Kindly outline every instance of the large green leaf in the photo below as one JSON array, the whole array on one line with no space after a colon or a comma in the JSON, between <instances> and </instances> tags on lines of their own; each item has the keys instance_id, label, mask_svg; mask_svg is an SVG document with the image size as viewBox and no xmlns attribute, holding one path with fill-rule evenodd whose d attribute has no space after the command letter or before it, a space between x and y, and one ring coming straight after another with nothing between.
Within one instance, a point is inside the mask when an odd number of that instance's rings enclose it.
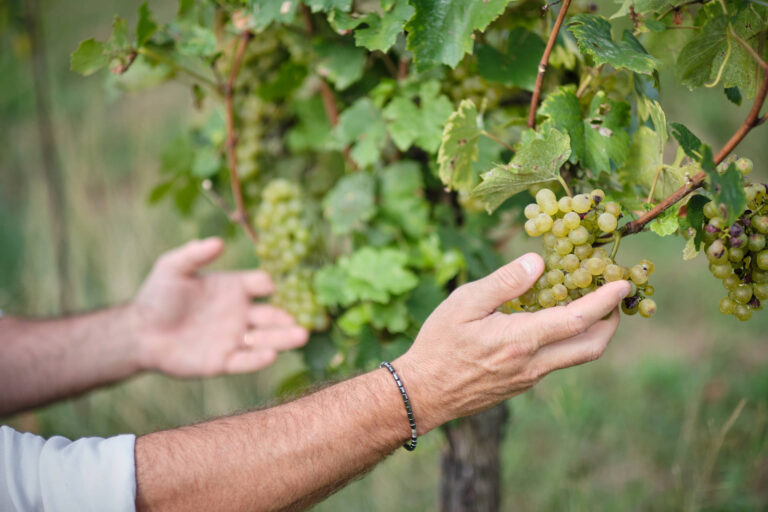
<instances>
[{"instance_id":1,"label":"large green leaf","mask_svg":"<svg viewBox=\"0 0 768 512\"><path fill-rule=\"evenodd\" d=\"M571 159L575 161L584 161L586 157L586 145L583 120L580 109L579 100L575 93L575 89L570 86L565 86L548 95L543 101L538 113L548 117L555 128L568 133L572 152Z\"/></svg>"},{"instance_id":2,"label":"large green leaf","mask_svg":"<svg viewBox=\"0 0 768 512\"><path fill-rule=\"evenodd\" d=\"M507 48L505 53L500 52L490 45L479 46L477 50L478 71L486 80L498 82L511 87L519 87L531 91L534 87L538 72L538 65L545 48L545 44L538 35L521 27L515 27L507 37Z\"/></svg>"},{"instance_id":3,"label":"large green leaf","mask_svg":"<svg viewBox=\"0 0 768 512\"><path fill-rule=\"evenodd\" d=\"M365 50L353 46L326 42L320 45L316 48L319 58L317 65L318 74L325 77L334 84L337 90L343 90L359 80L363 75L365 60Z\"/></svg>"},{"instance_id":4,"label":"large green leaf","mask_svg":"<svg viewBox=\"0 0 768 512\"><path fill-rule=\"evenodd\" d=\"M586 14L579 14L572 17L568 25L570 30L576 38L581 52L592 56L596 64L607 63L617 69L625 68L638 73L649 74L659 67L657 59L646 52L630 31L625 31L621 41L614 41L611 34L611 24L601 16Z\"/></svg>"},{"instance_id":5,"label":"large green leaf","mask_svg":"<svg viewBox=\"0 0 768 512\"><path fill-rule=\"evenodd\" d=\"M273 0L253 0L253 30L260 32L267 28L272 22L289 23L293 20L297 8L300 2L299 0L289 0L285 1Z\"/></svg>"},{"instance_id":6,"label":"large green leaf","mask_svg":"<svg viewBox=\"0 0 768 512\"><path fill-rule=\"evenodd\" d=\"M429 225L429 206L423 196L423 182L420 168L416 162L406 160L391 165L382 170L380 181L381 209L383 216L392 221L411 237L418 238L424 235Z\"/></svg>"},{"instance_id":7,"label":"large green leaf","mask_svg":"<svg viewBox=\"0 0 768 512\"><path fill-rule=\"evenodd\" d=\"M708 21L691 41L684 46L677 59L677 72L682 83L692 89L703 85L708 82L713 71L713 64L719 55L727 46L726 31L728 20L725 16L720 16Z\"/></svg>"},{"instance_id":8,"label":"large green leaf","mask_svg":"<svg viewBox=\"0 0 768 512\"><path fill-rule=\"evenodd\" d=\"M468 190L474 185L475 179L472 164L478 157L478 148L477 141L482 132L481 120L475 105L471 100L463 100L456 111L450 115L443 132L442 141L438 154L439 175L443 183L450 188L458 190Z\"/></svg>"},{"instance_id":9,"label":"large green leaf","mask_svg":"<svg viewBox=\"0 0 768 512\"><path fill-rule=\"evenodd\" d=\"M359 172L341 178L326 196L323 202L324 214L330 224L332 231L336 234L343 235L362 228L368 220L372 218L376 211L375 202L375 180L369 173Z\"/></svg>"},{"instance_id":10,"label":"large green leaf","mask_svg":"<svg viewBox=\"0 0 768 512\"><path fill-rule=\"evenodd\" d=\"M615 101L606 97L604 92L600 91L592 100L589 113L584 123L586 155L583 163L594 172L610 172L624 164L628 154L630 138L626 130L630 120L630 105L625 102Z\"/></svg>"},{"instance_id":11,"label":"large green leaf","mask_svg":"<svg viewBox=\"0 0 768 512\"><path fill-rule=\"evenodd\" d=\"M139 16L136 29L137 44L140 46L144 45L152 36L157 31L158 27L153 18L146 1L139 7Z\"/></svg>"},{"instance_id":12,"label":"large green leaf","mask_svg":"<svg viewBox=\"0 0 768 512\"><path fill-rule=\"evenodd\" d=\"M735 164L731 163L728 167L726 171L722 173L718 172L713 160L713 155L711 147L704 144L701 151L702 156L701 164L710 181L709 187L717 204L724 204L727 212L727 221L729 224L733 222L743 213L747 206L746 197L743 186L743 175L737 169Z\"/></svg>"},{"instance_id":13,"label":"large green leaf","mask_svg":"<svg viewBox=\"0 0 768 512\"><path fill-rule=\"evenodd\" d=\"M559 175L559 169L567 160L571 152L568 135L553 128L539 138L532 138L522 145L509 164L498 166L481 176L483 180L473 191L472 195L482 200L490 213L510 197L526 189L534 184L556 180Z\"/></svg>"},{"instance_id":14,"label":"large green leaf","mask_svg":"<svg viewBox=\"0 0 768 512\"><path fill-rule=\"evenodd\" d=\"M427 68L442 63L454 68L467 52L471 54L474 42L473 35L474 30L484 30L488 24L502 13L511 0L484 0L480 1L454 0L409 0L409 4L415 8L415 14L405 26L408 33L407 49L413 52L415 62L419 68Z\"/></svg>"}]
</instances>

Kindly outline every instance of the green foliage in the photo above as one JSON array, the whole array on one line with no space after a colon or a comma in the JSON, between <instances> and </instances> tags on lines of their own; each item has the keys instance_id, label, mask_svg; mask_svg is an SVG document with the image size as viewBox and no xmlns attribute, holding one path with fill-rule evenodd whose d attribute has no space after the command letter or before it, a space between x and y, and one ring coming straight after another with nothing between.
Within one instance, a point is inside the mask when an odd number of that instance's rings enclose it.
<instances>
[{"instance_id":1,"label":"green foliage","mask_svg":"<svg viewBox=\"0 0 768 512\"><path fill-rule=\"evenodd\" d=\"M439 174L444 184L454 189L461 190L471 189L475 181L472 164L478 157L478 149L477 142L482 133L481 120L475 105L471 100L463 100L456 111L449 117L445 125L437 160L440 167Z\"/></svg>"},{"instance_id":2,"label":"green foliage","mask_svg":"<svg viewBox=\"0 0 768 512\"><path fill-rule=\"evenodd\" d=\"M517 27L510 32L507 38L507 47L505 52L501 52L490 45L480 45L477 50L478 72L485 79L493 82L497 82L509 87L517 87L528 90L533 90L538 72L538 66L541 54L545 51L545 44L538 35L521 27Z\"/></svg>"}]
</instances>

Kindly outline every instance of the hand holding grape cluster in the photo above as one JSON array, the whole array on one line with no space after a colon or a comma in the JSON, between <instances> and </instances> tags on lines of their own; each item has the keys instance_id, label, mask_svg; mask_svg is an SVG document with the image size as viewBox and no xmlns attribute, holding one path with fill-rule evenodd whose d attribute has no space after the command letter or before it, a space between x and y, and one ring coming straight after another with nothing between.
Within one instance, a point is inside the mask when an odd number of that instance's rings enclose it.
<instances>
[{"instance_id":1,"label":"hand holding grape cluster","mask_svg":"<svg viewBox=\"0 0 768 512\"><path fill-rule=\"evenodd\" d=\"M763 309L762 301L768 298L768 250L766 250L766 238L768 230L768 188L765 184L749 184L744 187L747 203L747 210L729 227L726 222L727 215L723 206L713 202L705 203L703 213L709 220L704 230L703 237L710 271L716 278L721 279L728 294L719 301L719 310L724 314L732 314L740 320L745 321L751 318L754 310ZM736 163L737 167L745 174L753 167L751 161L741 158Z\"/></svg>"},{"instance_id":2,"label":"hand holding grape cluster","mask_svg":"<svg viewBox=\"0 0 768 512\"><path fill-rule=\"evenodd\" d=\"M604 191L597 189L588 194L580 194L573 197L565 196L558 200L552 190L545 188L536 192L536 202L526 206L524 214L527 219L524 228L528 235L534 237L542 236L545 253L546 272L527 293L509 303L511 309L531 312L560 305L565 305L594 290L607 282L629 280L634 284L634 292L622 301L622 310L627 314L632 315L638 312L645 317L651 317L656 311L656 303L648 297L655 292L647 280L654 269L653 263L646 259L631 268L619 266L603 248L593 246L600 240L616 231L622 208L618 203L606 201Z\"/></svg>"}]
</instances>

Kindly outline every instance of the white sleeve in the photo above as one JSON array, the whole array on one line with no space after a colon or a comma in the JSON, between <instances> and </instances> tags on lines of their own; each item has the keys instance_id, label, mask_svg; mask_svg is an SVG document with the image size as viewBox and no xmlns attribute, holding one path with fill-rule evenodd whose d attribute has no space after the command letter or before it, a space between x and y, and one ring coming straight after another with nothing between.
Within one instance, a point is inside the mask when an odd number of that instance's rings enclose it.
<instances>
[{"instance_id":1,"label":"white sleeve","mask_svg":"<svg viewBox=\"0 0 768 512\"><path fill-rule=\"evenodd\" d=\"M6 426L0 426L0 511L16 512L135 512L135 498L136 486L134 453L135 435L122 435L110 438L83 438L73 442L63 437L57 436L47 439L28 433L20 433Z\"/></svg>"}]
</instances>

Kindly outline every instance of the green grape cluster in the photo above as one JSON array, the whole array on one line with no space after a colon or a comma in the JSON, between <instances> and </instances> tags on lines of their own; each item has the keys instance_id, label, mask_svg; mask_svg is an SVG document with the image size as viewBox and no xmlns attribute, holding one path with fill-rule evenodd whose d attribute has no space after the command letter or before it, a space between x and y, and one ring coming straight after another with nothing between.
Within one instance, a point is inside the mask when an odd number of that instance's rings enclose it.
<instances>
[{"instance_id":1,"label":"green grape cluster","mask_svg":"<svg viewBox=\"0 0 768 512\"><path fill-rule=\"evenodd\" d=\"M651 261L645 260L630 268L618 265L602 247L595 247L596 242L603 241L617 230L621 209L618 203L605 200L605 193L598 189L588 194L580 194L573 197L565 196L558 200L554 192L546 187L536 193L536 202L525 206L524 214L527 219L524 228L529 236L542 238L546 268L542 276L529 291L509 304L511 309L530 312L559 305L565 305L591 292L607 282L629 280L634 284L634 292L622 301L622 310L627 314L632 315L639 312L643 317L650 317L656 312L656 302L649 298L655 291L648 281L655 268Z\"/></svg>"},{"instance_id":2,"label":"green grape cluster","mask_svg":"<svg viewBox=\"0 0 768 512\"><path fill-rule=\"evenodd\" d=\"M768 297L768 249L766 249L766 237L768 237L768 186L761 184L747 184L744 189L747 199L747 210L734 222L729 226L726 222L726 212L724 206L713 202L705 203L703 211L708 221L704 228L703 239L706 255L709 261L709 270L716 278L721 279L728 294L719 301L719 310L724 314L731 314L741 321L750 319L754 311L763 309L763 303Z\"/></svg>"},{"instance_id":3,"label":"green grape cluster","mask_svg":"<svg viewBox=\"0 0 768 512\"><path fill-rule=\"evenodd\" d=\"M311 244L311 236L309 224L302 216L302 191L298 185L284 179L276 179L269 182L262 192L261 203L257 212L256 221L260 237L256 252L260 259L261 268L270 273L275 283L276 291L272 298L273 304L284 309L293 315L299 324L309 329L320 330L327 328L328 319L324 308L317 303L312 287L313 275L312 268L303 263L310 254Z\"/></svg>"}]
</instances>

